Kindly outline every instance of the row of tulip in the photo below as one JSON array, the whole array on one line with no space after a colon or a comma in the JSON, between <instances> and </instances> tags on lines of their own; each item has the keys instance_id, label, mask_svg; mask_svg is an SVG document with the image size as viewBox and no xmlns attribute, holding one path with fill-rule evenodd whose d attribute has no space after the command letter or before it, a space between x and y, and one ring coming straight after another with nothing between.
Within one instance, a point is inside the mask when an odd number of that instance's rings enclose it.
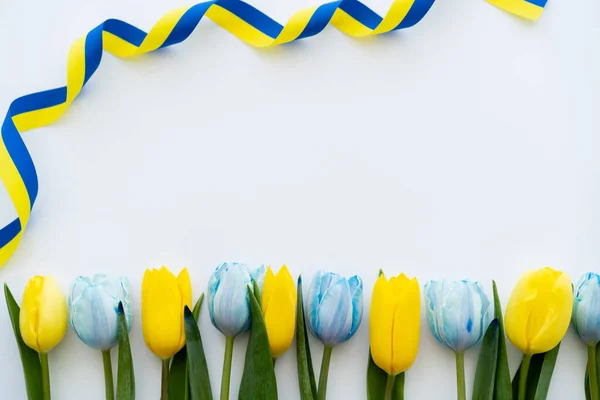
<instances>
[{"instance_id":1,"label":"row of tulip","mask_svg":"<svg viewBox=\"0 0 600 400\"><path fill-rule=\"evenodd\" d=\"M545 399L561 341L571 323L575 331L588 346L588 363L585 380L587 399L599 400L597 346L600 339L600 274L586 273L573 288L567 274L547 267L523 274L510 297L504 317L494 282L494 308L480 284L467 281L430 281L424 287L427 321L435 340L455 352L457 371L457 399L465 400L464 352L483 340L473 388L473 399ZM318 272L311 282L305 308L300 277L297 286L285 265L276 273L263 266L251 272L244 264L223 263L211 275L208 286L208 306L211 322L226 337L226 343L220 399L229 400L230 375L234 340L243 332L250 332L239 396L240 400L277 399L277 386L274 369L275 359L287 351L296 335L299 384L302 400L326 399L329 364L334 346L350 339L361 325L363 306L363 282L357 275L347 279L333 273ZM126 277L97 276L76 278L67 300L52 277L35 276L26 285L20 309L5 284L7 303L21 355L29 400L50 399L48 353L63 339L68 323L82 342L102 352L105 368L106 398L112 400L115 395L109 350L119 344L116 398L126 400L135 398L135 383L128 334L132 319L129 282ZM163 363L161 400L213 399L209 375L197 321L203 294L192 309L192 289L187 268L176 277L164 267L158 270L147 270L142 281L142 328L146 345ZM421 288L416 278L409 279L403 274L388 279L381 273L374 286L370 307L370 355L367 369L368 399L403 399L405 373L416 359L420 336ZM324 347L318 386L314 376L307 330L323 343ZM525 355L511 384L504 328L509 339Z\"/></svg>"}]
</instances>

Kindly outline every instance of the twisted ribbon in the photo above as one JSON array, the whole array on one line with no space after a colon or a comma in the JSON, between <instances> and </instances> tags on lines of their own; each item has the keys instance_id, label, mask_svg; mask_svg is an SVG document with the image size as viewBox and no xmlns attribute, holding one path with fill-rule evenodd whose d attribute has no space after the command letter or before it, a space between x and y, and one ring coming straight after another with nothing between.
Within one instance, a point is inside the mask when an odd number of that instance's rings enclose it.
<instances>
[{"instance_id":1,"label":"twisted ribbon","mask_svg":"<svg viewBox=\"0 0 600 400\"><path fill-rule=\"evenodd\" d=\"M61 116L81 91L99 66L104 49L117 57L132 57L182 42L191 34L204 15L249 45L260 48L278 45L313 36L321 32L329 23L351 37L362 37L380 34L413 26L421 20L429 10L435 0L395 0L386 15L382 18L358 0L347 0L335 1L296 12L285 25L281 25L254 7L240 0L215 0L173 10L162 17L148 33L120 20L108 19L72 44L68 57L67 86L27 95L17 99L11 103L0 132L0 176L16 209L18 217L0 230L0 265L4 264L16 250L28 221L38 193L38 179L33 161L19 133L53 123Z\"/></svg>"},{"instance_id":2,"label":"twisted ribbon","mask_svg":"<svg viewBox=\"0 0 600 400\"><path fill-rule=\"evenodd\" d=\"M524 18L532 20L538 20L540 17L548 0L486 0L490 3L501 9Z\"/></svg>"}]
</instances>

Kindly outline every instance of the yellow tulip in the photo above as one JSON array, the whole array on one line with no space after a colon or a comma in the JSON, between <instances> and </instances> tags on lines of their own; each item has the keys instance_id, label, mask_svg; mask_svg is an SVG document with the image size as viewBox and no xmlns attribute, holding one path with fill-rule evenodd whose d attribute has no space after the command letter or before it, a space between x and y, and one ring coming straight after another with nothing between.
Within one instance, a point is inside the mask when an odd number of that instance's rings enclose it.
<instances>
[{"instance_id":1,"label":"yellow tulip","mask_svg":"<svg viewBox=\"0 0 600 400\"><path fill-rule=\"evenodd\" d=\"M541 269L525 273L518 282L509 299L506 310L505 317L506 332L510 341L524 353L529 355L547 352L556 346L562 340L568 329L571 317L573 302L572 286L568 274L546 267Z\"/></svg>"},{"instance_id":2,"label":"yellow tulip","mask_svg":"<svg viewBox=\"0 0 600 400\"><path fill-rule=\"evenodd\" d=\"M66 299L55 280L49 276L35 276L27 283L23 295L19 318L21 335L25 343L31 348L40 353L47 353L51 350L61 341L65 334L68 322L68 311Z\"/></svg>"},{"instance_id":3,"label":"yellow tulip","mask_svg":"<svg viewBox=\"0 0 600 400\"><path fill-rule=\"evenodd\" d=\"M405 371L413 364L417 354L420 336L420 291L419 284L416 278L408 279L404 274L400 275L389 280L382 275L377 279L373 291L370 310L370 341L372 358L375 364L390 375L396 375Z\"/></svg>"},{"instance_id":4,"label":"yellow tulip","mask_svg":"<svg viewBox=\"0 0 600 400\"><path fill-rule=\"evenodd\" d=\"M262 309L267 331L272 357L276 358L283 354L290 346L294 337L295 329L296 301L297 301L295 283L285 264L276 275L273 272L269 266L265 276L262 293Z\"/></svg>"},{"instance_id":5,"label":"yellow tulip","mask_svg":"<svg viewBox=\"0 0 600 400\"><path fill-rule=\"evenodd\" d=\"M185 344L184 319L184 306L192 307L192 289L188 271L184 268L177 277L164 267L159 270L146 270L142 284L142 326L145 343L154 354L162 359L168 359L177 353Z\"/></svg>"}]
</instances>

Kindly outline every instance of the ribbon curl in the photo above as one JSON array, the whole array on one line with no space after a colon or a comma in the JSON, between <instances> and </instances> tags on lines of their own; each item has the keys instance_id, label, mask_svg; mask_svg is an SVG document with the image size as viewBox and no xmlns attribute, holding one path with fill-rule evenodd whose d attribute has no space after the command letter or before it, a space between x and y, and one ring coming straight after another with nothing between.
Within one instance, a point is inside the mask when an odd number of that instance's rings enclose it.
<instances>
[{"instance_id":1,"label":"ribbon curl","mask_svg":"<svg viewBox=\"0 0 600 400\"><path fill-rule=\"evenodd\" d=\"M12 101L0 131L0 176L16 209L18 217L0 230L0 265L4 264L16 250L28 221L38 193L38 179L33 161L19 133L53 123L61 116L81 91L99 66L104 49L117 57L131 57L180 43L190 35L203 17L207 17L249 45L260 48L278 45L313 36L321 32L329 23L351 37L362 37L380 34L413 26L421 20L429 10L435 0L395 0L386 15L382 18L358 0L346 0L336 1L298 11L283 26L252 6L240 0L215 0L173 10L164 15L148 33L118 19L108 19L72 44L68 57L67 86L27 95Z\"/></svg>"}]
</instances>

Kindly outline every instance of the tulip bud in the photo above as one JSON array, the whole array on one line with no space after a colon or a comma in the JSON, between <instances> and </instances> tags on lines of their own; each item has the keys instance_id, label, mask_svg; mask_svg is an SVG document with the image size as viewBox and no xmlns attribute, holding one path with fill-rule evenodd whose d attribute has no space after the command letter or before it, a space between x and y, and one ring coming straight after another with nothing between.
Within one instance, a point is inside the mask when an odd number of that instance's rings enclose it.
<instances>
[{"instance_id":1,"label":"tulip bud","mask_svg":"<svg viewBox=\"0 0 600 400\"><path fill-rule=\"evenodd\" d=\"M92 277L79 276L72 286L68 301L70 325L76 334L83 343L96 349L104 351L113 348L118 342L118 317L117 312L119 302L122 302L129 330L132 323L132 312L130 302L130 285L127 277L117 277L102 275L96 275Z\"/></svg>"},{"instance_id":2,"label":"tulip bud","mask_svg":"<svg viewBox=\"0 0 600 400\"><path fill-rule=\"evenodd\" d=\"M389 280L382 275L376 281L373 291L370 312L370 341L372 358L376 365L390 375L396 375L409 369L417 355L420 333L420 289L416 277L410 280L403 274Z\"/></svg>"},{"instance_id":3,"label":"tulip bud","mask_svg":"<svg viewBox=\"0 0 600 400\"><path fill-rule=\"evenodd\" d=\"M222 263L213 273L210 278L208 286L208 307L211 320L214 326L227 337L234 337L241 333L249 331L251 323L251 315L248 294L248 286L252 286L252 279L249 271L245 264L233 263Z\"/></svg>"},{"instance_id":4,"label":"tulip bud","mask_svg":"<svg viewBox=\"0 0 600 400\"><path fill-rule=\"evenodd\" d=\"M177 277L164 267L159 270L146 270L142 284L142 328L146 345L154 354L164 360L172 357L185 345L184 316L184 306L192 308L192 289L188 271L185 267Z\"/></svg>"},{"instance_id":5,"label":"tulip bud","mask_svg":"<svg viewBox=\"0 0 600 400\"><path fill-rule=\"evenodd\" d=\"M311 284L307 298L306 311L309 331L327 346L333 346L346 341L354 335L362 321L363 301L363 284L360 277L354 276L348 279L341 277L337 274L318 271Z\"/></svg>"},{"instance_id":6,"label":"tulip bud","mask_svg":"<svg viewBox=\"0 0 600 400\"><path fill-rule=\"evenodd\" d=\"M586 344L595 346L600 340L600 274L590 272L582 276L575 287L572 317L571 322L574 329L579 336Z\"/></svg>"},{"instance_id":7,"label":"tulip bud","mask_svg":"<svg viewBox=\"0 0 600 400\"><path fill-rule=\"evenodd\" d=\"M261 303L271 351L272 358L277 358L289 348L294 338L295 329L296 299L297 301L295 283L285 264L275 276L270 267L268 269L265 276Z\"/></svg>"},{"instance_id":8,"label":"tulip bud","mask_svg":"<svg viewBox=\"0 0 600 400\"><path fill-rule=\"evenodd\" d=\"M562 339L568 329L573 307L573 299L571 283L567 274L546 267L541 269L525 273L518 282L511 295L508 302L505 315L505 323L507 335L510 341L525 354L533 354L544 353L556 347Z\"/></svg>"},{"instance_id":9,"label":"tulip bud","mask_svg":"<svg viewBox=\"0 0 600 400\"><path fill-rule=\"evenodd\" d=\"M40 353L47 353L51 350L61 341L65 334L67 328L68 318L68 312L66 299L55 280L49 276L36 276L29 281L24 290L20 313L20 329L21 335L25 343L31 348Z\"/></svg>"},{"instance_id":10,"label":"tulip bud","mask_svg":"<svg viewBox=\"0 0 600 400\"><path fill-rule=\"evenodd\" d=\"M424 285L428 325L431 331L438 342L457 353L461 353L478 343L482 338L489 324L489 309L490 303L483 289L479 284L463 280L464 281L431 281Z\"/></svg>"}]
</instances>

